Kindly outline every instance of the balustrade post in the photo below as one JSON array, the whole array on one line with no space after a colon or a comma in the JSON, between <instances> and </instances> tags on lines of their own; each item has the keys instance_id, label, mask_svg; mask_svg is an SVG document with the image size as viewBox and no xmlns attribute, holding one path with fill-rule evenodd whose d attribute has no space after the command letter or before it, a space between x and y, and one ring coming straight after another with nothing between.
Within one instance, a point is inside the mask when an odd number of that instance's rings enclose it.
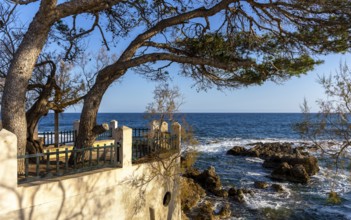
<instances>
[{"instance_id":1,"label":"balustrade post","mask_svg":"<svg viewBox=\"0 0 351 220\"><path fill-rule=\"evenodd\" d=\"M181 142L181 126L178 122L174 122L173 124L172 122L172 129L171 134L176 136L175 141L174 139L175 143L174 142L176 149L180 150Z\"/></svg>"},{"instance_id":2,"label":"balustrade post","mask_svg":"<svg viewBox=\"0 0 351 220\"><path fill-rule=\"evenodd\" d=\"M163 121L161 125L160 131L163 132L168 132L169 128L168 130L168 123L165 121Z\"/></svg>"},{"instance_id":3,"label":"balustrade post","mask_svg":"<svg viewBox=\"0 0 351 220\"><path fill-rule=\"evenodd\" d=\"M119 149L119 153L122 166L123 167L127 167L132 165L132 129L126 126L121 126L123 127L118 128L115 136L115 141L117 145L118 143L122 146Z\"/></svg>"},{"instance_id":4,"label":"balustrade post","mask_svg":"<svg viewBox=\"0 0 351 220\"><path fill-rule=\"evenodd\" d=\"M158 130L159 130L160 126L159 121L155 120L153 120L150 125L150 131L153 133Z\"/></svg>"},{"instance_id":5,"label":"balustrade post","mask_svg":"<svg viewBox=\"0 0 351 220\"><path fill-rule=\"evenodd\" d=\"M118 125L118 121L114 120L111 120L110 123L110 127L111 131L112 139L116 140L117 131Z\"/></svg>"}]
</instances>

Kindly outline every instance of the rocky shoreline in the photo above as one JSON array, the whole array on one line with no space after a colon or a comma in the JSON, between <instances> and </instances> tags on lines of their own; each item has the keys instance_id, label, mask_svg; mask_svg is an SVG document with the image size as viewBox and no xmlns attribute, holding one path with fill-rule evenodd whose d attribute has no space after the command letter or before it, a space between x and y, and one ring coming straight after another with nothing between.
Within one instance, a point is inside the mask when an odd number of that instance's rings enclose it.
<instances>
[{"instance_id":1,"label":"rocky shoreline","mask_svg":"<svg viewBox=\"0 0 351 220\"><path fill-rule=\"evenodd\" d=\"M293 147L293 143L255 143L252 148L248 149L240 146L236 146L231 149L227 152L228 155L239 156L257 157L264 160L263 167L268 168L273 170L271 174L271 178L279 180L306 184L310 179L310 177L316 174L319 170L318 161L316 157L310 155L306 147Z\"/></svg>"},{"instance_id":2,"label":"rocky shoreline","mask_svg":"<svg viewBox=\"0 0 351 220\"><path fill-rule=\"evenodd\" d=\"M273 192L280 193L284 192L284 188L279 184L270 184L266 182L256 181L250 189L231 187L224 190L219 177L216 173L215 168L212 166L202 172L194 167L186 167L181 179L181 187L182 191L181 196L182 212L182 219L210 219L226 219L236 214L231 212L230 203L244 203L246 194L252 195L261 191L259 190L272 190ZM267 168L272 170L270 178L281 181L287 181L295 183L308 184L311 176L316 174L319 170L318 161L316 157L312 156L308 153L309 148L303 147L293 147L293 143L254 143L250 149L240 146L235 146L227 152L227 155L250 157L256 157L264 160L263 167ZM215 207L212 197L221 198L221 206Z\"/></svg>"}]
</instances>

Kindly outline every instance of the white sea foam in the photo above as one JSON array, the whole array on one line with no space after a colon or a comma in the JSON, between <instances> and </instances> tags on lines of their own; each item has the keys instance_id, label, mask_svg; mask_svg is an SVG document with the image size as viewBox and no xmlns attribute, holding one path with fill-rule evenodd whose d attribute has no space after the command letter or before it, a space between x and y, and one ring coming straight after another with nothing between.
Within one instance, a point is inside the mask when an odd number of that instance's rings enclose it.
<instances>
[{"instance_id":1,"label":"white sea foam","mask_svg":"<svg viewBox=\"0 0 351 220\"><path fill-rule=\"evenodd\" d=\"M320 167L320 170L318 174L313 177L319 180L319 182L324 183L324 184L318 186L321 188L321 193L328 193L332 189L336 192L341 194L346 193L351 191L350 172L344 171L346 172L339 173L335 175L334 171L330 169L324 167Z\"/></svg>"},{"instance_id":2,"label":"white sea foam","mask_svg":"<svg viewBox=\"0 0 351 220\"><path fill-rule=\"evenodd\" d=\"M298 143L296 144L302 143L306 143L302 140L284 139L269 138L263 139L253 139L231 138L219 138L215 139L211 138L205 138L200 140L200 145L196 149L200 152L207 152L211 153L218 152L225 152L235 146L242 146L246 148L250 148L253 147L249 145L259 142L265 143L276 142L281 142Z\"/></svg>"},{"instance_id":3,"label":"white sea foam","mask_svg":"<svg viewBox=\"0 0 351 220\"><path fill-rule=\"evenodd\" d=\"M252 209L260 209L265 208L278 209L284 205L284 203L282 202L273 201L272 199L263 199L262 196L244 196L245 202L248 207Z\"/></svg>"},{"instance_id":4,"label":"white sea foam","mask_svg":"<svg viewBox=\"0 0 351 220\"><path fill-rule=\"evenodd\" d=\"M278 183L283 186L284 192L280 193L276 193L271 189L261 190L253 195L245 194L244 198L247 208L256 210L264 208L279 209L283 208L306 207L307 210L315 206L318 210L323 207L323 213L330 214L343 215L343 217L351 220L351 206L349 201L341 207L329 207L326 210L323 202L317 202L321 200L326 199L331 189L335 191L344 199L349 200L351 189L350 172L339 172L337 176L333 177L333 167L327 168L325 162L328 158L320 161L320 170L317 175L313 176L310 184L305 185L286 183ZM292 143L296 146L300 146L306 143L311 146L312 143L301 140L266 138L268 139L251 139L229 138L218 138L216 139L202 139L201 144L198 148L199 152L210 153L224 153L235 146L242 146L246 148L251 148L253 143L260 142L264 143L271 142L287 142ZM260 163L264 163L264 160L257 158L246 157L243 166L237 165L233 165L238 167L230 167L230 169L238 169L246 174L236 183L241 187L248 188L252 188L255 180L260 180L267 181L265 170L260 168ZM337 150L338 146L330 142L326 141L331 150ZM314 202L305 204L304 198L307 197L317 201L315 205ZM312 153L320 158L320 152ZM256 166L258 170L250 169ZM225 175L231 175L229 171ZM275 182L268 181L270 184ZM336 181L332 184L331 180Z\"/></svg>"},{"instance_id":5,"label":"white sea foam","mask_svg":"<svg viewBox=\"0 0 351 220\"><path fill-rule=\"evenodd\" d=\"M247 172L247 175L252 176L262 176L267 175L265 173L251 172Z\"/></svg>"},{"instance_id":6,"label":"white sea foam","mask_svg":"<svg viewBox=\"0 0 351 220\"><path fill-rule=\"evenodd\" d=\"M245 158L245 160L250 162L257 163L263 163L264 161L265 160L255 157L247 157L249 158Z\"/></svg>"}]
</instances>

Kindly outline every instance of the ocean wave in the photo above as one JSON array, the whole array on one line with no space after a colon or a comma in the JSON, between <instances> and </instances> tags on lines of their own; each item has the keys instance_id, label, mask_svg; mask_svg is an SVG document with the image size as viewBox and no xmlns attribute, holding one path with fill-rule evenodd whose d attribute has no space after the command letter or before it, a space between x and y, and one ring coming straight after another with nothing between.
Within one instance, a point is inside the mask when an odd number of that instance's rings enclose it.
<instances>
[{"instance_id":1,"label":"ocean wave","mask_svg":"<svg viewBox=\"0 0 351 220\"><path fill-rule=\"evenodd\" d=\"M247 172L247 175L252 176L263 176L267 174L265 173L261 172L263 173L253 172Z\"/></svg>"},{"instance_id":2,"label":"ocean wave","mask_svg":"<svg viewBox=\"0 0 351 220\"><path fill-rule=\"evenodd\" d=\"M264 143L277 142L285 142L294 143L298 145L307 142L303 140L289 139L265 138L266 139L253 139L231 138L201 138L200 141L199 139L200 143L196 149L200 152L217 153L221 152L225 152L235 146L242 146L248 148L253 147L249 145L260 142Z\"/></svg>"},{"instance_id":3,"label":"ocean wave","mask_svg":"<svg viewBox=\"0 0 351 220\"><path fill-rule=\"evenodd\" d=\"M319 192L317 193L326 195L332 190L342 195L351 191L351 185L350 172L346 171L341 173L335 174L334 170L329 168L324 167L320 167L320 170L317 175L313 176L312 178L317 180L316 185L317 188L318 186Z\"/></svg>"},{"instance_id":4,"label":"ocean wave","mask_svg":"<svg viewBox=\"0 0 351 220\"><path fill-rule=\"evenodd\" d=\"M261 163L261 165L264 161L264 160L257 157L249 157L245 158L245 160L250 162L257 163Z\"/></svg>"},{"instance_id":5,"label":"ocean wave","mask_svg":"<svg viewBox=\"0 0 351 220\"><path fill-rule=\"evenodd\" d=\"M249 208L254 209L261 209L265 208L278 209L285 206L285 202L281 201L275 201L271 199L273 198L264 198L264 196L250 196L245 195L244 197L245 203Z\"/></svg>"}]
</instances>

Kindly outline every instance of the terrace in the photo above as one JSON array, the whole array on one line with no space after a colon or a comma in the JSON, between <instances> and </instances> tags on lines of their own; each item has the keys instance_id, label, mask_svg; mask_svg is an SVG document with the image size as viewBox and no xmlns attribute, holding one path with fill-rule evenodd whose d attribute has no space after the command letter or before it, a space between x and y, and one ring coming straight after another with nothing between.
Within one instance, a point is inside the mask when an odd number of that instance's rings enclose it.
<instances>
[{"instance_id":1,"label":"terrace","mask_svg":"<svg viewBox=\"0 0 351 220\"><path fill-rule=\"evenodd\" d=\"M161 155L178 152L180 143L180 123L173 123L171 132L168 131L168 123L164 121L161 125L156 121L153 122L151 128L129 128L125 126L118 127L118 121L111 121L108 130L98 136L93 146L77 149L73 147L76 140L79 125L75 122L73 131L62 131L57 134L54 132L39 132L37 137L40 139L45 147L43 151L35 154L17 155L19 160L23 159L25 163L25 174L17 176L19 184L48 179L109 167L116 168L122 168L125 163L137 164L150 162Z\"/></svg>"}]
</instances>

